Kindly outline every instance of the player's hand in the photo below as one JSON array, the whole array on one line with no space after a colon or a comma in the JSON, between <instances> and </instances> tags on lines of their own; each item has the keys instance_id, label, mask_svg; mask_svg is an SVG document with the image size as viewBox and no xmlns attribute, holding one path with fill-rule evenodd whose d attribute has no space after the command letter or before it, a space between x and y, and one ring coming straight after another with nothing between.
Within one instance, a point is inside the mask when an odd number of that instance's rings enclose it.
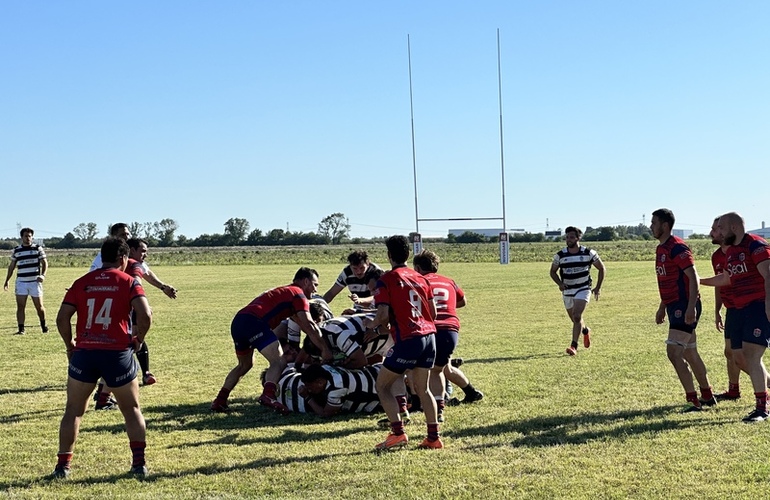
<instances>
[{"instance_id":1,"label":"player's hand","mask_svg":"<svg viewBox=\"0 0 770 500\"><path fill-rule=\"evenodd\" d=\"M139 341L138 338L134 337L132 339L132 346L134 351L137 352L141 349L143 342Z\"/></svg>"},{"instance_id":2,"label":"player's hand","mask_svg":"<svg viewBox=\"0 0 770 500\"><path fill-rule=\"evenodd\" d=\"M9 287L8 283L7 281L4 285L4 291L7 291Z\"/></svg>"},{"instance_id":3,"label":"player's hand","mask_svg":"<svg viewBox=\"0 0 770 500\"><path fill-rule=\"evenodd\" d=\"M355 304L358 304L359 302L359 297L356 295L358 294L350 294L349 297L351 301Z\"/></svg>"},{"instance_id":4,"label":"player's hand","mask_svg":"<svg viewBox=\"0 0 770 500\"><path fill-rule=\"evenodd\" d=\"M690 308L691 307L688 307L685 313L685 323L689 325L694 324L696 321L696 312L694 307Z\"/></svg>"},{"instance_id":5,"label":"player's hand","mask_svg":"<svg viewBox=\"0 0 770 500\"><path fill-rule=\"evenodd\" d=\"M330 349L326 348L325 347L322 351L321 356L324 364L330 364L334 361L334 357L333 354Z\"/></svg>"},{"instance_id":6,"label":"player's hand","mask_svg":"<svg viewBox=\"0 0 770 500\"><path fill-rule=\"evenodd\" d=\"M177 298L177 291L174 287L167 285L162 288L163 293L170 298L175 299Z\"/></svg>"},{"instance_id":7,"label":"player's hand","mask_svg":"<svg viewBox=\"0 0 770 500\"><path fill-rule=\"evenodd\" d=\"M305 385L300 385L297 392L300 397L304 398L308 398L310 395Z\"/></svg>"},{"instance_id":8,"label":"player's hand","mask_svg":"<svg viewBox=\"0 0 770 500\"><path fill-rule=\"evenodd\" d=\"M596 301L598 301L600 297L601 290L597 287L598 288L594 288L592 292L594 296Z\"/></svg>"},{"instance_id":9,"label":"player's hand","mask_svg":"<svg viewBox=\"0 0 770 500\"><path fill-rule=\"evenodd\" d=\"M656 311L656 316L655 318L656 324L661 324L664 322L665 318L666 312L665 308L659 308L657 312Z\"/></svg>"},{"instance_id":10,"label":"player's hand","mask_svg":"<svg viewBox=\"0 0 770 500\"><path fill-rule=\"evenodd\" d=\"M717 331L721 332L725 329L724 328L723 320L721 315L718 311L715 315L715 326L717 330Z\"/></svg>"}]
</instances>

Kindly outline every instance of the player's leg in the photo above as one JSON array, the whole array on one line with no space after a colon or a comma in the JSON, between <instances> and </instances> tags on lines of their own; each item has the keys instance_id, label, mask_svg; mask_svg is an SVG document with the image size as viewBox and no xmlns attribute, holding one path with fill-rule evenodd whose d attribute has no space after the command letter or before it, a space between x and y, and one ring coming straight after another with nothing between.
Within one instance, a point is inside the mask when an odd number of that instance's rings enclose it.
<instances>
[{"instance_id":1,"label":"player's leg","mask_svg":"<svg viewBox=\"0 0 770 500\"><path fill-rule=\"evenodd\" d=\"M697 335L695 330L691 335L689 344L685 348L683 354L685 360L690 366L690 368L701 389L701 403L707 406L713 406L717 402L713 395L712 388L709 381L706 367L697 349Z\"/></svg>"},{"instance_id":2,"label":"player's leg","mask_svg":"<svg viewBox=\"0 0 770 500\"><path fill-rule=\"evenodd\" d=\"M454 405L462 403L472 403L480 400L484 397L483 393L477 390L471 383L469 379L460 368L455 367L450 364L444 367L444 376L452 383L458 386L465 393L465 397L461 402L454 398L447 402L448 405Z\"/></svg>"},{"instance_id":3,"label":"player's leg","mask_svg":"<svg viewBox=\"0 0 770 500\"><path fill-rule=\"evenodd\" d=\"M87 383L76 380L68 376L66 392L67 396L64 414L60 423L59 434L59 448L57 465L53 475L55 477L66 477L69 473L70 466L79 430L81 420L87 408L89 397L94 388L95 383Z\"/></svg>"},{"instance_id":4,"label":"player's leg","mask_svg":"<svg viewBox=\"0 0 770 500\"><path fill-rule=\"evenodd\" d=\"M260 397L260 403L265 404L264 397L271 402L276 400L277 383L286 365L286 361L283 357L283 352L279 341L276 339L259 350L260 354L268 361L269 365L265 375L265 381L262 394Z\"/></svg>"},{"instance_id":5,"label":"player's leg","mask_svg":"<svg viewBox=\"0 0 770 500\"><path fill-rule=\"evenodd\" d=\"M118 402L119 408L124 418L132 457L131 474L144 477L147 473L145 459L146 437L146 429L145 420L139 407L139 395L138 368L134 359L134 354L132 350L113 353L114 358L109 366L103 367L105 381L113 387L113 392ZM125 374L130 374L127 378Z\"/></svg>"},{"instance_id":6,"label":"player's leg","mask_svg":"<svg viewBox=\"0 0 770 500\"><path fill-rule=\"evenodd\" d=\"M744 418L744 422L755 422L762 421L768 418L767 403L767 372L763 362L762 358L766 349L764 346L750 342L744 342L742 350L745 358L749 374L752 384L756 401L755 410L750 414Z\"/></svg>"},{"instance_id":7,"label":"player's leg","mask_svg":"<svg viewBox=\"0 0 770 500\"><path fill-rule=\"evenodd\" d=\"M666 342L667 354L669 360L674 368L682 386L686 393L686 400L692 404L694 408L700 409L701 405L699 401L691 373L687 363L684 358L684 352L685 348L690 342L691 333L672 329L670 329Z\"/></svg>"},{"instance_id":8,"label":"player's leg","mask_svg":"<svg viewBox=\"0 0 770 500\"><path fill-rule=\"evenodd\" d=\"M18 334L25 334L25 311L27 300L27 293L19 294L18 285L17 283L17 290L16 299L17 309L16 313L18 328Z\"/></svg>"},{"instance_id":9,"label":"player's leg","mask_svg":"<svg viewBox=\"0 0 770 500\"><path fill-rule=\"evenodd\" d=\"M43 333L48 333L48 328L46 324L46 312L43 303L43 292L42 283L36 282L30 285L30 295L34 306L36 310Z\"/></svg>"}]
</instances>

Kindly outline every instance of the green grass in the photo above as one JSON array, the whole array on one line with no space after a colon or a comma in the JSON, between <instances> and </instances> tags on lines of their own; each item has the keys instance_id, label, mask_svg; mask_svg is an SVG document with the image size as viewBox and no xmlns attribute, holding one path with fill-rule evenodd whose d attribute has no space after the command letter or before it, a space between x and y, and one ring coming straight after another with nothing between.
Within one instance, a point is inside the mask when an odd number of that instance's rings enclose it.
<instances>
[{"instance_id":1,"label":"green grass","mask_svg":"<svg viewBox=\"0 0 770 500\"><path fill-rule=\"evenodd\" d=\"M294 498L678 498L754 498L763 496L770 470L765 454L770 441L767 424L745 425L739 420L753 406L748 378L742 376L744 398L698 414L681 414L685 397L665 354L666 328L653 323L658 300L652 262L611 262L601 300L590 304L585 318L593 329L593 346L572 359L564 354L570 335L559 292L548 276L548 262L502 265L491 263L444 263L440 271L455 278L467 292L469 305L460 312L463 325L457 355L465 358L464 371L487 397L478 404L447 408L447 422L442 428L446 449L439 451L406 450L377 457L369 451L385 434L374 426L379 415L339 417L328 420L302 415L278 416L256 405L258 371L266 364L257 354L255 367L231 396L232 415L210 414L207 408L235 360L228 325L235 312L263 290L289 281L297 265L245 266L153 266L159 277L179 288L179 299L171 301L154 288L147 290L156 321L148 337L157 385L141 389L141 400L148 427L147 456L152 478L142 483L124 476L131 459L119 412L86 412L69 482L50 483L41 479L54 468L59 423L65 398L66 356L58 334L41 335L29 303L27 336L15 336L15 305L11 291L0 296L0 357L4 374L0 387L0 489L11 498L111 497L116 498L230 498L253 497ZM699 346L717 391L726 388L722 335L713 329L713 295L704 289L704 313L699 331ZM51 324L66 288L83 270L61 266L48 272L45 299ZM322 291L332 283L341 265L319 264ZM426 431L421 413L407 429L411 439L419 443ZM346 305L340 296L331 306L338 312ZM708 262L698 261L701 274L708 274Z\"/></svg>"}]
</instances>

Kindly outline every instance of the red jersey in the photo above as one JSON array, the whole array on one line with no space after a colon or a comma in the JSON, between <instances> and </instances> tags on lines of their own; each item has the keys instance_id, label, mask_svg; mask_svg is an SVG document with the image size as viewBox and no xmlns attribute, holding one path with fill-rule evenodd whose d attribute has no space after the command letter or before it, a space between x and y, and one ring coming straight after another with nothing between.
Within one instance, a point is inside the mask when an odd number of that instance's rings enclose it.
<instances>
[{"instance_id":1,"label":"red jersey","mask_svg":"<svg viewBox=\"0 0 770 500\"><path fill-rule=\"evenodd\" d=\"M464 293L452 279L435 273L429 273L424 275L430 285L437 311L437 316L435 320L436 329L447 330L451 330L459 332L460 324L456 311L458 299L464 298Z\"/></svg>"},{"instance_id":2,"label":"red jersey","mask_svg":"<svg viewBox=\"0 0 770 500\"><path fill-rule=\"evenodd\" d=\"M238 314L250 314L260 318L267 323L272 330L279 325L281 321L301 311L309 312L309 302L301 288L294 285L287 285L269 290L256 297L253 301L239 311Z\"/></svg>"},{"instance_id":3,"label":"red jersey","mask_svg":"<svg viewBox=\"0 0 770 500\"><path fill-rule=\"evenodd\" d=\"M84 349L123 350L129 348L132 339L129 328L129 317L132 310L132 302L135 298L144 296L144 291L139 281L116 268L110 269L97 269L76 280L66 293L63 302L76 308L77 318L75 343L77 348Z\"/></svg>"},{"instance_id":4,"label":"red jersey","mask_svg":"<svg viewBox=\"0 0 770 500\"><path fill-rule=\"evenodd\" d=\"M395 343L411 338L436 333L436 327L430 315L429 301L433 301L433 293L427 280L417 272L403 265L398 266L387 272L378 280L374 294L374 301L375 305L385 304L389 306L389 314L390 330Z\"/></svg>"},{"instance_id":5,"label":"red jersey","mask_svg":"<svg viewBox=\"0 0 770 500\"><path fill-rule=\"evenodd\" d=\"M689 280L683 271L694 266L694 260L691 251L682 239L672 235L665 242L658 245L656 251L656 273L661 301L666 305L676 302L689 300Z\"/></svg>"},{"instance_id":6,"label":"red jersey","mask_svg":"<svg viewBox=\"0 0 770 500\"><path fill-rule=\"evenodd\" d=\"M716 276L725 272L727 261L726 253L723 252L721 248L719 248L711 256L712 267ZM732 287L728 285L719 287L720 297L725 308L734 308L735 306L732 295Z\"/></svg>"},{"instance_id":7,"label":"red jersey","mask_svg":"<svg viewBox=\"0 0 770 500\"><path fill-rule=\"evenodd\" d=\"M127 266L125 272L131 276L141 279L143 278L145 273L144 268L141 262L129 258Z\"/></svg>"},{"instance_id":8,"label":"red jersey","mask_svg":"<svg viewBox=\"0 0 770 500\"><path fill-rule=\"evenodd\" d=\"M734 307L740 309L753 302L765 300L765 285L764 280L757 268L758 264L770 258L770 248L765 240L753 234L746 233L740 242L729 247L727 251L725 268L730 277Z\"/></svg>"}]
</instances>

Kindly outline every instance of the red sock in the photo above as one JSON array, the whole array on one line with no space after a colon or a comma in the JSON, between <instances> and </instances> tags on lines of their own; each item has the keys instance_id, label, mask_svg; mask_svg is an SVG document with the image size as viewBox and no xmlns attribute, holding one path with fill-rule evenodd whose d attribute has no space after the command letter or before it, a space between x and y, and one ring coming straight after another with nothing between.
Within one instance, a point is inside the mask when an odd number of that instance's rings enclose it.
<instances>
[{"instance_id":1,"label":"red sock","mask_svg":"<svg viewBox=\"0 0 770 500\"><path fill-rule=\"evenodd\" d=\"M215 399L216 402L220 404L225 405L227 404L227 400L231 391L230 389L227 389L223 387L219 392Z\"/></svg>"},{"instance_id":2,"label":"red sock","mask_svg":"<svg viewBox=\"0 0 770 500\"><path fill-rule=\"evenodd\" d=\"M729 383L729 386L728 393L732 395L739 395L740 393L739 383Z\"/></svg>"},{"instance_id":3,"label":"red sock","mask_svg":"<svg viewBox=\"0 0 770 500\"><path fill-rule=\"evenodd\" d=\"M57 453L57 467L64 466L62 467L69 468L70 466L73 455L73 452L67 452L63 453Z\"/></svg>"},{"instance_id":4,"label":"red sock","mask_svg":"<svg viewBox=\"0 0 770 500\"><path fill-rule=\"evenodd\" d=\"M145 465L145 455L146 441L131 441L129 444L133 457L132 467Z\"/></svg>"},{"instance_id":5,"label":"red sock","mask_svg":"<svg viewBox=\"0 0 770 500\"><path fill-rule=\"evenodd\" d=\"M401 435L405 433L404 428L403 421L401 420L397 420L399 421L391 422L391 432L395 435Z\"/></svg>"},{"instance_id":6,"label":"red sock","mask_svg":"<svg viewBox=\"0 0 770 500\"><path fill-rule=\"evenodd\" d=\"M263 389L263 395L271 399L276 399L276 395L277 387L275 383L271 382L265 382Z\"/></svg>"},{"instance_id":7,"label":"red sock","mask_svg":"<svg viewBox=\"0 0 770 500\"><path fill-rule=\"evenodd\" d=\"M762 411L767 411L767 399L768 395L767 391L763 392L755 392L756 404L756 409Z\"/></svg>"},{"instance_id":8,"label":"red sock","mask_svg":"<svg viewBox=\"0 0 770 500\"><path fill-rule=\"evenodd\" d=\"M98 404L103 405L107 404L108 401L111 394L111 392L105 391L99 393L97 401Z\"/></svg>"},{"instance_id":9,"label":"red sock","mask_svg":"<svg viewBox=\"0 0 770 500\"><path fill-rule=\"evenodd\" d=\"M706 388L701 387L701 395L703 399L707 401L713 399L713 394L712 387L710 386Z\"/></svg>"},{"instance_id":10,"label":"red sock","mask_svg":"<svg viewBox=\"0 0 770 500\"><path fill-rule=\"evenodd\" d=\"M439 424L437 423L428 423L427 426L427 437L429 441L434 441L438 439L439 439Z\"/></svg>"},{"instance_id":11,"label":"red sock","mask_svg":"<svg viewBox=\"0 0 770 500\"><path fill-rule=\"evenodd\" d=\"M698 407L702 406L698 398L697 393L698 392L689 392L687 393L686 394L686 399L687 401L692 403L694 406Z\"/></svg>"},{"instance_id":12,"label":"red sock","mask_svg":"<svg viewBox=\"0 0 770 500\"><path fill-rule=\"evenodd\" d=\"M443 412L443 411L445 407L445 402L444 398L435 398L436 403L437 407L437 411L440 413Z\"/></svg>"}]
</instances>

